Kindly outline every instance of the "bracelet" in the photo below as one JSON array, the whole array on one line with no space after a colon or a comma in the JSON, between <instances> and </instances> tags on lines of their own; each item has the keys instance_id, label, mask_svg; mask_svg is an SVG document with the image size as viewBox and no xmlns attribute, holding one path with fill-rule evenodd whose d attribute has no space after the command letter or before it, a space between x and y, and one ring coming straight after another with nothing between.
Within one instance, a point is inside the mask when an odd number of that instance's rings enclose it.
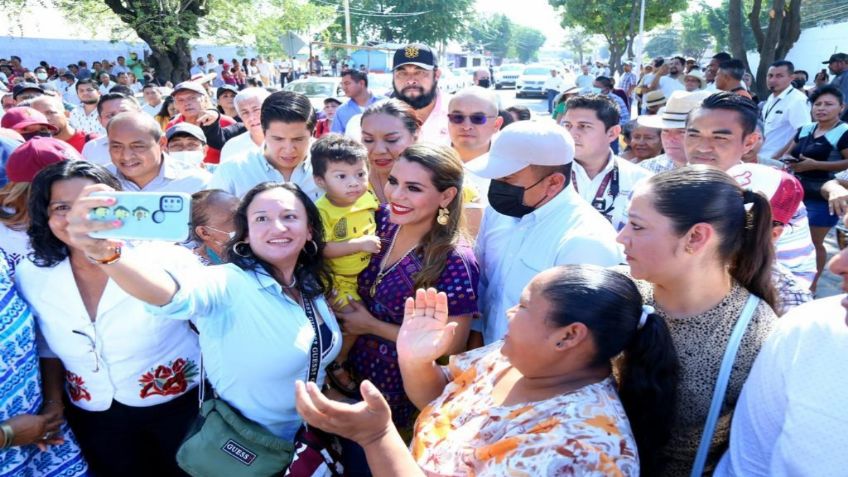
<instances>
[{"instance_id":1,"label":"bracelet","mask_svg":"<svg viewBox=\"0 0 848 477\"><path fill-rule=\"evenodd\" d=\"M98 259L87 256L86 257L89 261L95 264L104 265L109 265L115 263L119 261L121 257L121 248L116 246L115 250L115 254L109 257L102 259Z\"/></svg>"},{"instance_id":2,"label":"bracelet","mask_svg":"<svg viewBox=\"0 0 848 477\"><path fill-rule=\"evenodd\" d=\"M0 424L0 428L4 437L4 443L1 449L6 449L12 446L12 442L13 442L15 435L13 428L7 423L2 423L4 424Z\"/></svg>"}]
</instances>

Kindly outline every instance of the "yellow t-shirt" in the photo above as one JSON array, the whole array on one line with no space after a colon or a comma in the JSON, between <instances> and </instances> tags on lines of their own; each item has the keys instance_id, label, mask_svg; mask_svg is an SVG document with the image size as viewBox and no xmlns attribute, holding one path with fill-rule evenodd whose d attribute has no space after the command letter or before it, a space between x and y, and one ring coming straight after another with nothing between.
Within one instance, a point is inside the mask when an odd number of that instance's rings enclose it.
<instances>
[{"instance_id":1,"label":"yellow t-shirt","mask_svg":"<svg viewBox=\"0 0 848 477\"><path fill-rule=\"evenodd\" d=\"M338 207L332 204L325 195L315 202L321 217L326 242L342 242L376 233L375 213L379 205L375 196L371 192L367 192L350 207ZM330 259L329 263L333 273L341 275L356 275L366 268L370 259L370 254L363 252Z\"/></svg>"}]
</instances>

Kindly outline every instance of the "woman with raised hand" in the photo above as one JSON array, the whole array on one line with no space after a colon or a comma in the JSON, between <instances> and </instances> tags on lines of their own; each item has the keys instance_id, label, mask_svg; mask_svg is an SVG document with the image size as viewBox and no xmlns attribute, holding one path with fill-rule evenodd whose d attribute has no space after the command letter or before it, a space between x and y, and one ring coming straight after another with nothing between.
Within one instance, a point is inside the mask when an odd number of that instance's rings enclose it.
<instances>
[{"instance_id":1,"label":"woman with raised hand","mask_svg":"<svg viewBox=\"0 0 848 477\"><path fill-rule=\"evenodd\" d=\"M742 189L732 177L717 169L706 166L687 166L653 176L635 190L630 206L628 222L617 239L623 245L630 275L634 278L647 304L656 308L658 315L667 323L680 359L680 378L677 406L668 410L674 417L671 439L664 449L662 459L668 463L664 471L653 475L689 475L703 434L721 363L733 330L752 294L758 301L737 352L715 432L710 438L705 470L710 473L727 444L733 408L756 356L776 319L773 307L777 299L770 273L774 252L771 244L772 216L768 199L761 194Z\"/></svg>"},{"instance_id":2,"label":"woman with raised hand","mask_svg":"<svg viewBox=\"0 0 848 477\"><path fill-rule=\"evenodd\" d=\"M326 400L313 385L297 384L298 410L309 424L347 436L364 447L373 475L504 475L512 471L536 475L653 475L658 451L668 437L675 392L677 359L665 323L643 304L638 289L625 275L598 267L573 265L554 268L538 274L524 290L519 304L509 310L510 325L504 340L451 358L449 366L441 367L434 360L448 351L458 327L447 319L451 312L444 292L418 290L415 298L406 299L404 322L398 337L399 362L410 398L423 409L417 421L410 454L392 423L387 404L369 382L362 385L365 402L351 406ZM622 356L618 385L612 374L612 359Z\"/></svg>"}]
</instances>

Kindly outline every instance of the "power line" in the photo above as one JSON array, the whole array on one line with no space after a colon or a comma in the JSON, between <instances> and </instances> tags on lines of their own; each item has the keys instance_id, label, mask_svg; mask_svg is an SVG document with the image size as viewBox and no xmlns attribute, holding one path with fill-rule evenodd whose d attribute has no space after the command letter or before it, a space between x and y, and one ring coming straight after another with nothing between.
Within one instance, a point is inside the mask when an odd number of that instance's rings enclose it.
<instances>
[{"instance_id":1,"label":"power line","mask_svg":"<svg viewBox=\"0 0 848 477\"><path fill-rule=\"evenodd\" d=\"M351 15L370 17L376 17L399 18L424 15L431 12L431 10L426 11L394 13L390 12L382 12L351 7L350 8ZM332 2L324 0L312 0L318 3L328 6L332 6L336 8L336 12L339 13L340 6Z\"/></svg>"}]
</instances>

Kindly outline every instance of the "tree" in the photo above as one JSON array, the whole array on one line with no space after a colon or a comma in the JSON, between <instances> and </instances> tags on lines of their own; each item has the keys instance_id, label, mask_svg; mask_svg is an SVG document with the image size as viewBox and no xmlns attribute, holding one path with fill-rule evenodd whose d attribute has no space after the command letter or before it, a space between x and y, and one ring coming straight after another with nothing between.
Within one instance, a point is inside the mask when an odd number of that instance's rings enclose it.
<instances>
[{"instance_id":1,"label":"tree","mask_svg":"<svg viewBox=\"0 0 848 477\"><path fill-rule=\"evenodd\" d=\"M760 58L758 69L755 78L755 87L757 94L761 97L765 97L769 94L765 80L769 65L778 59L783 59L800 36L801 24L801 0L771 0L764 11L763 0L752 0L747 16ZM729 28L731 48L735 57L742 59L750 72L750 67L747 61L747 53L742 42L744 28L742 18L744 5L742 0L729 0ZM763 27L764 22L768 25Z\"/></svg>"},{"instance_id":2,"label":"tree","mask_svg":"<svg viewBox=\"0 0 848 477\"><path fill-rule=\"evenodd\" d=\"M538 59L538 51L545 42L547 38L539 30L521 25L516 25L514 31L512 44L511 46L519 60L524 63Z\"/></svg>"},{"instance_id":3,"label":"tree","mask_svg":"<svg viewBox=\"0 0 848 477\"><path fill-rule=\"evenodd\" d=\"M702 2L700 6L706 17L707 26L710 34L713 38L716 51L726 51L730 50L730 31L729 27L730 19L730 0L723 0L721 4L716 7L712 7ZM743 22L742 32L743 36L741 41L732 43L740 46L744 45L743 51L755 49L755 43L747 19L743 18L740 13L739 19Z\"/></svg>"},{"instance_id":4,"label":"tree","mask_svg":"<svg viewBox=\"0 0 848 477\"><path fill-rule=\"evenodd\" d=\"M512 40L512 36L515 26L504 14L497 14L493 16L480 18L476 20L469 26L467 44L468 49L474 51L482 49L491 53L494 57L501 58L507 57L508 51Z\"/></svg>"},{"instance_id":5,"label":"tree","mask_svg":"<svg viewBox=\"0 0 848 477\"><path fill-rule=\"evenodd\" d=\"M466 32L466 27L474 16L473 8L474 0L350 0L351 30L354 43L363 43L376 40L384 42L401 42L410 41L421 42L432 46L452 40L462 40ZM344 41L344 17L339 17L330 32L332 41ZM320 4L329 3L324 0L313 0Z\"/></svg>"},{"instance_id":6,"label":"tree","mask_svg":"<svg viewBox=\"0 0 848 477\"><path fill-rule=\"evenodd\" d=\"M562 46L569 49L574 57L578 59L579 64L584 64L584 53L591 52L595 45L591 36L586 34L586 32L580 27L574 27L568 31Z\"/></svg>"},{"instance_id":7,"label":"tree","mask_svg":"<svg viewBox=\"0 0 848 477\"><path fill-rule=\"evenodd\" d=\"M681 40L680 44L683 55L689 57L699 60L710 45L710 31L706 12L700 11L683 14L682 19L682 25Z\"/></svg>"},{"instance_id":8,"label":"tree","mask_svg":"<svg viewBox=\"0 0 848 477\"><path fill-rule=\"evenodd\" d=\"M298 32L307 32L310 27L332 18L334 9L307 4L294 0L266 0L259 2L248 0L169 0L147 1L125 0L52 0L66 17L97 30L110 29L114 39L124 37L131 32L148 45L150 52L147 61L155 70L156 77L160 82L171 81L175 83L187 79L192 61L190 39L209 38L257 47L269 53L281 51L277 36L287 29ZM28 4L27 0L0 0L0 5L8 12L23 12Z\"/></svg>"},{"instance_id":9,"label":"tree","mask_svg":"<svg viewBox=\"0 0 848 477\"><path fill-rule=\"evenodd\" d=\"M681 40L679 31L671 29L667 29L659 32L650 39L645 46L645 53L652 58L657 57L665 57L670 56L680 51L680 46Z\"/></svg>"},{"instance_id":10,"label":"tree","mask_svg":"<svg viewBox=\"0 0 848 477\"><path fill-rule=\"evenodd\" d=\"M609 46L610 54L610 68L615 71L621 71L621 60L625 53L632 55L632 46L634 38L638 35L638 20L640 5L639 0L548 0L551 5L562 10L562 24L564 28L582 26L588 34L603 35ZM644 30L649 31L658 26L670 22L672 14L687 7L687 0L653 0L646 3Z\"/></svg>"}]
</instances>

